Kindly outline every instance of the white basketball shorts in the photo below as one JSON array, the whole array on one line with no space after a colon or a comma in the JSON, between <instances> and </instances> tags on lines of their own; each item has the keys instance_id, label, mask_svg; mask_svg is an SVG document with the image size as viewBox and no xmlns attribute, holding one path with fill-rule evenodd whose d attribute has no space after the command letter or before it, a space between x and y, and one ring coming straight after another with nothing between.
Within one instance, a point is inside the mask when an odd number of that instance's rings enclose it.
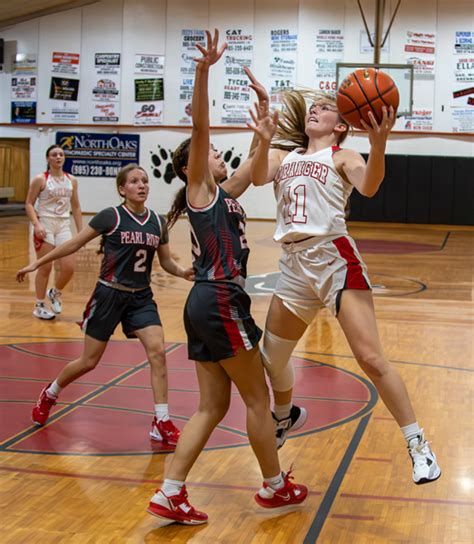
<instances>
[{"instance_id":1,"label":"white basketball shorts","mask_svg":"<svg viewBox=\"0 0 474 544\"><path fill-rule=\"evenodd\" d=\"M35 244L38 242L45 242L54 246L58 246L72 238L71 222L69 217L63 218L41 217L40 222L46 230L46 237L41 241L35 237Z\"/></svg>"},{"instance_id":2,"label":"white basketball shorts","mask_svg":"<svg viewBox=\"0 0 474 544\"><path fill-rule=\"evenodd\" d=\"M279 265L281 273L277 282L275 293L282 301L287 308L305 323L310 324L319 309L326 306L336 316L339 310L340 293L345 289L371 289L366 267L361 258L353 239L346 235L331 240L311 238L298 243L283 244L283 253L279 261Z\"/></svg>"}]
</instances>

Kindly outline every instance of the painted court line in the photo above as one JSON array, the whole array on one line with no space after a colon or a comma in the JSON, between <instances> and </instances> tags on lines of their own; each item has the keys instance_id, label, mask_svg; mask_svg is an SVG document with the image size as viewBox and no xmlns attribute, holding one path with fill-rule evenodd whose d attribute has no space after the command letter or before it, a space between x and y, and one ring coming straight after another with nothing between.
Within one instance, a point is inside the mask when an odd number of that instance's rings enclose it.
<instances>
[{"instance_id":1,"label":"painted court line","mask_svg":"<svg viewBox=\"0 0 474 544\"><path fill-rule=\"evenodd\" d=\"M304 540L304 544L312 544L316 542L321 532L325 522L328 517L333 503L336 497L345 475L350 465L352 459L358 447L370 419L371 414L369 413L361 419L351 440L342 459L326 492L313 521Z\"/></svg>"}]
</instances>

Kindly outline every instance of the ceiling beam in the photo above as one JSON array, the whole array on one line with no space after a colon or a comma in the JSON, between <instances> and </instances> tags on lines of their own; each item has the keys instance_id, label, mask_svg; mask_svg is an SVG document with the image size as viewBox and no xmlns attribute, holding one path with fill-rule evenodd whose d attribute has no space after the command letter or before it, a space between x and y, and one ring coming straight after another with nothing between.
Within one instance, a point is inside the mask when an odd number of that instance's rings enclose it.
<instances>
[{"instance_id":1,"label":"ceiling beam","mask_svg":"<svg viewBox=\"0 0 474 544\"><path fill-rule=\"evenodd\" d=\"M3 20L0 20L0 30L39 17L50 15L69 10L100 2L100 0L73 0L63 4L53 6L53 7L35 11L24 15Z\"/></svg>"}]
</instances>

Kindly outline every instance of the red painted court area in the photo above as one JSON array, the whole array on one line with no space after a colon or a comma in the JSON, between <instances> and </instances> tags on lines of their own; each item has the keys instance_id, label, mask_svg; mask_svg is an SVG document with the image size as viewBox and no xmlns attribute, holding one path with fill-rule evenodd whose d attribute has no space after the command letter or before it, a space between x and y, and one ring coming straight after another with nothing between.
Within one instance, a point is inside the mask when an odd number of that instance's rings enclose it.
<instances>
[{"instance_id":1,"label":"red painted court area","mask_svg":"<svg viewBox=\"0 0 474 544\"><path fill-rule=\"evenodd\" d=\"M64 364L78 356L82 348L82 342L64 342L26 343L0 346L1 417L0 450L7 451L37 453L91 455L130 455L173 451L168 447L149 439L148 433L153 415L153 401L146 355L140 343L132 341L110 341L101 362L96 369L64 389L45 427L39 428L32 425L30 417L31 410L42 388L54 379ZM357 375L310 359L294 358L296 372L295 401L304 405L309 414L307 423L296 436L320 431L364 415L375 403L377 396L373 386ZM199 400L198 386L193 362L188 360L186 344L167 344L170 396L170 412L175 423L181 428L195 411ZM234 391L230 410L209 440L206 448L218 448L248 444L245 428L245 408L238 394Z\"/></svg>"}]
</instances>

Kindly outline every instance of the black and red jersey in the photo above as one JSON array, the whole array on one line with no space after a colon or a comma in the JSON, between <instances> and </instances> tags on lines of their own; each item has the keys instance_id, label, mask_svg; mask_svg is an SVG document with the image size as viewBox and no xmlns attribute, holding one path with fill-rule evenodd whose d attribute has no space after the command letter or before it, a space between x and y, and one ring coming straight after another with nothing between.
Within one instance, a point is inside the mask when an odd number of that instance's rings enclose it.
<instances>
[{"instance_id":1,"label":"black and red jersey","mask_svg":"<svg viewBox=\"0 0 474 544\"><path fill-rule=\"evenodd\" d=\"M208 206L201 208L192 207L187 201L187 211L191 227L192 252L196 281L223 280L232 280L239 276L245 278L247 274L247 263L249 251L245 236L245 229L246 215L240 204L221 188L216 185L216 192L212 201Z\"/></svg>"},{"instance_id":2,"label":"black and red jersey","mask_svg":"<svg viewBox=\"0 0 474 544\"><path fill-rule=\"evenodd\" d=\"M151 272L154 255L160 245L168 242L168 236L165 219L147 208L143 215L138 215L129 210L125 205L103 209L90 221L89 226L98 232L104 235L104 254L100 271L100 279L110 282L118 283L131 288L143 288L150 285Z\"/></svg>"}]
</instances>

